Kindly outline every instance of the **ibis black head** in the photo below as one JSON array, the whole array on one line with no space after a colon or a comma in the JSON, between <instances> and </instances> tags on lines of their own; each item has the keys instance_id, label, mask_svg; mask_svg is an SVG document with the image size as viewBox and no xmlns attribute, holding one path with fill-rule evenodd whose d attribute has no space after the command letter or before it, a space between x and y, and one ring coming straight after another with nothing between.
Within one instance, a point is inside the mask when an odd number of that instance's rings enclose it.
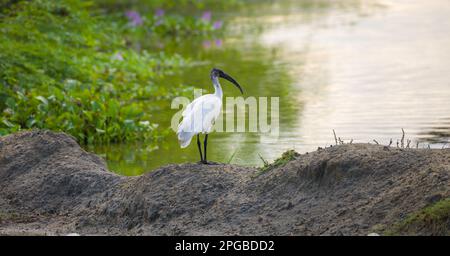
<instances>
[{"instance_id":1,"label":"ibis black head","mask_svg":"<svg viewBox=\"0 0 450 256\"><path fill-rule=\"evenodd\" d=\"M218 77L220 77L225 79L232 83L240 90L241 94L243 94L243 91L241 87L237 81L227 74L221 70L216 68L213 68L211 71L211 79Z\"/></svg>"}]
</instances>

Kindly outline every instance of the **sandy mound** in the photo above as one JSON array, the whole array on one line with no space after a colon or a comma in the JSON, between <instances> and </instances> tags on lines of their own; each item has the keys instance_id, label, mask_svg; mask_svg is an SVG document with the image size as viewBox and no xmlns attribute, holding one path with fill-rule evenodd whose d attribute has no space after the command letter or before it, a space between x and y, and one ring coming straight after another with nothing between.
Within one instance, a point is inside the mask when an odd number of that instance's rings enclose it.
<instances>
[{"instance_id":1,"label":"sandy mound","mask_svg":"<svg viewBox=\"0 0 450 256\"><path fill-rule=\"evenodd\" d=\"M141 176L133 177L120 176L109 172L102 159L81 149L72 137L64 134L45 131L21 132L0 138L0 234L59 234L75 232L83 234L218 235L244 234L249 235L365 235L373 231L383 232L393 224L405 219L407 215L450 196L450 150L401 149L365 144L343 145L295 156L293 160L284 165L262 173L257 169L224 164L218 165L185 164L165 166ZM432 230L422 228L418 233L433 234Z\"/></svg>"}]
</instances>

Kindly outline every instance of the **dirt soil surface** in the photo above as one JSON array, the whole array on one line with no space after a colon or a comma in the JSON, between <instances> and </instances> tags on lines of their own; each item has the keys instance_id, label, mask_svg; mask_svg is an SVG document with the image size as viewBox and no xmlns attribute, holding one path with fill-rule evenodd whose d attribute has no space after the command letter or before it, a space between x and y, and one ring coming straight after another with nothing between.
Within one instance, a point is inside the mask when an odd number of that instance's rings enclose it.
<instances>
[{"instance_id":1,"label":"dirt soil surface","mask_svg":"<svg viewBox=\"0 0 450 256\"><path fill-rule=\"evenodd\" d=\"M450 195L450 149L405 149L365 144L351 144L336 146L297 156L285 165L261 174L258 169L225 164L207 165L193 163L168 165L140 176L130 177L121 176L108 171L105 163L100 157L84 151L73 138L65 134L46 131L31 131L0 137L0 235L62 235L75 232L84 235L113 234L132 235L366 235L374 230L381 232L394 223L404 219L407 215Z\"/></svg>"}]
</instances>

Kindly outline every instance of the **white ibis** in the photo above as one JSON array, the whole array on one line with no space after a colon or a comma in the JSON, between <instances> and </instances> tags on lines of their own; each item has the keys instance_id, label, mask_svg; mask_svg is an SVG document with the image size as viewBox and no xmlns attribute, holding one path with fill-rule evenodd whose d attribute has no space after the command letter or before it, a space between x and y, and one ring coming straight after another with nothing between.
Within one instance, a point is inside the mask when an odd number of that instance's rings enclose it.
<instances>
[{"instance_id":1,"label":"white ibis","mask_svg":"<svg viewBox=\"0 0 450 256\"><path fill-rule=\"evenodd\" d=\"M235 85L243 95L243 91L240 85L230 76L221 70L214 68L211 71L210 76L215 90L215 94L207 94L197 98L192 103L188 104L182 114L183 119L178 127L177 135L181 148L184 148L188 146L193 136L197 135L197 144L200 155L201 163L207 164L207 144L208 134L210 133L215 122L219 116L222 108L222 100L223 94L221 86L219 82L219 77L226 79ZM201 143L199 137L200 133L205 134L204 141L204 154L202 154Z\"/></svg>"}]
</instances>

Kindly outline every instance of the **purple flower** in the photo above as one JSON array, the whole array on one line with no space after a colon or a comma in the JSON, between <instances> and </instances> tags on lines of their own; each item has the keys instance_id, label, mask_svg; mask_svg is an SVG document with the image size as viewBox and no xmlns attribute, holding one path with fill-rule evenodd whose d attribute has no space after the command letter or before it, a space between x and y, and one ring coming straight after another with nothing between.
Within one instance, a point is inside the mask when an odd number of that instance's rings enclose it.
<instances>
[{"instance_id":1,"label":"purple flower","mask_svg":"<svg viewBox=\"0 0 450 256\"><path fill-rule=\"evenodd\" d=\"M111 58L114 60L123 61L124 59L121 53L119 52L118 52Z\"/></svg>"},{"instance_id":2,"label":"purple flower","mask_svg":"<svg viewBox=\"0 0 450 256\"><path fill-rule=\"evenodd\" d=\"M221 21L216 21L215 23L214 21L213 28L217 30L221 28L223 24L223 22Z\"/></svg>"},{"instance_id":3,"label":"purple flower","mask_svg":"<svg viewBox=\"0 0 450 256\"><path fill-rule=\"evenodd\" d=\"M158 8L155 12L155 16L157 17L161 17L164 16L165 12L164 9L159 8L159 10Z\"/></svg>"},{"instance_id":4,"label":"purple flower","mask_svg":"<svg viewBox=\"0 0 450 256\"><path fill-rule=\"evenodd\" d=\"M215 40L215 44L217 47L221 47L223 45L223 41L221 39L217 39Z\"/></svg>"},{"instance_id":5,"label":"purple flower","mask_svg":"<svg viewBox=\"0 0 450 256\"><path fill-rule=\"evenodd\" d=\"M135 11L128 11L125 13L129 20L132 26L138 26L143 24L143 20L139 13Z\"/></svg>"},{"instance_id":6,"label":"purple flower","mask_svg":"<svg viewBox=\"0 0 450 256\"><path fill-rule=\"evenodd\" d=\"M207 11L203 12L201 19L207 22L209 22L211 20L212 12L210 11Z\"/></svg>"},{"instance_id":7,"label":"purple flower","mask_svg":"<svg viewBox=\"0 0 450 256\"><path fill-rule=\"evenodd\" d=\"M202 45L204 49L205 47L206 49L211 47L211 42L207 40L208 41L203 41Z\"/></svg>"}]
</instances>

